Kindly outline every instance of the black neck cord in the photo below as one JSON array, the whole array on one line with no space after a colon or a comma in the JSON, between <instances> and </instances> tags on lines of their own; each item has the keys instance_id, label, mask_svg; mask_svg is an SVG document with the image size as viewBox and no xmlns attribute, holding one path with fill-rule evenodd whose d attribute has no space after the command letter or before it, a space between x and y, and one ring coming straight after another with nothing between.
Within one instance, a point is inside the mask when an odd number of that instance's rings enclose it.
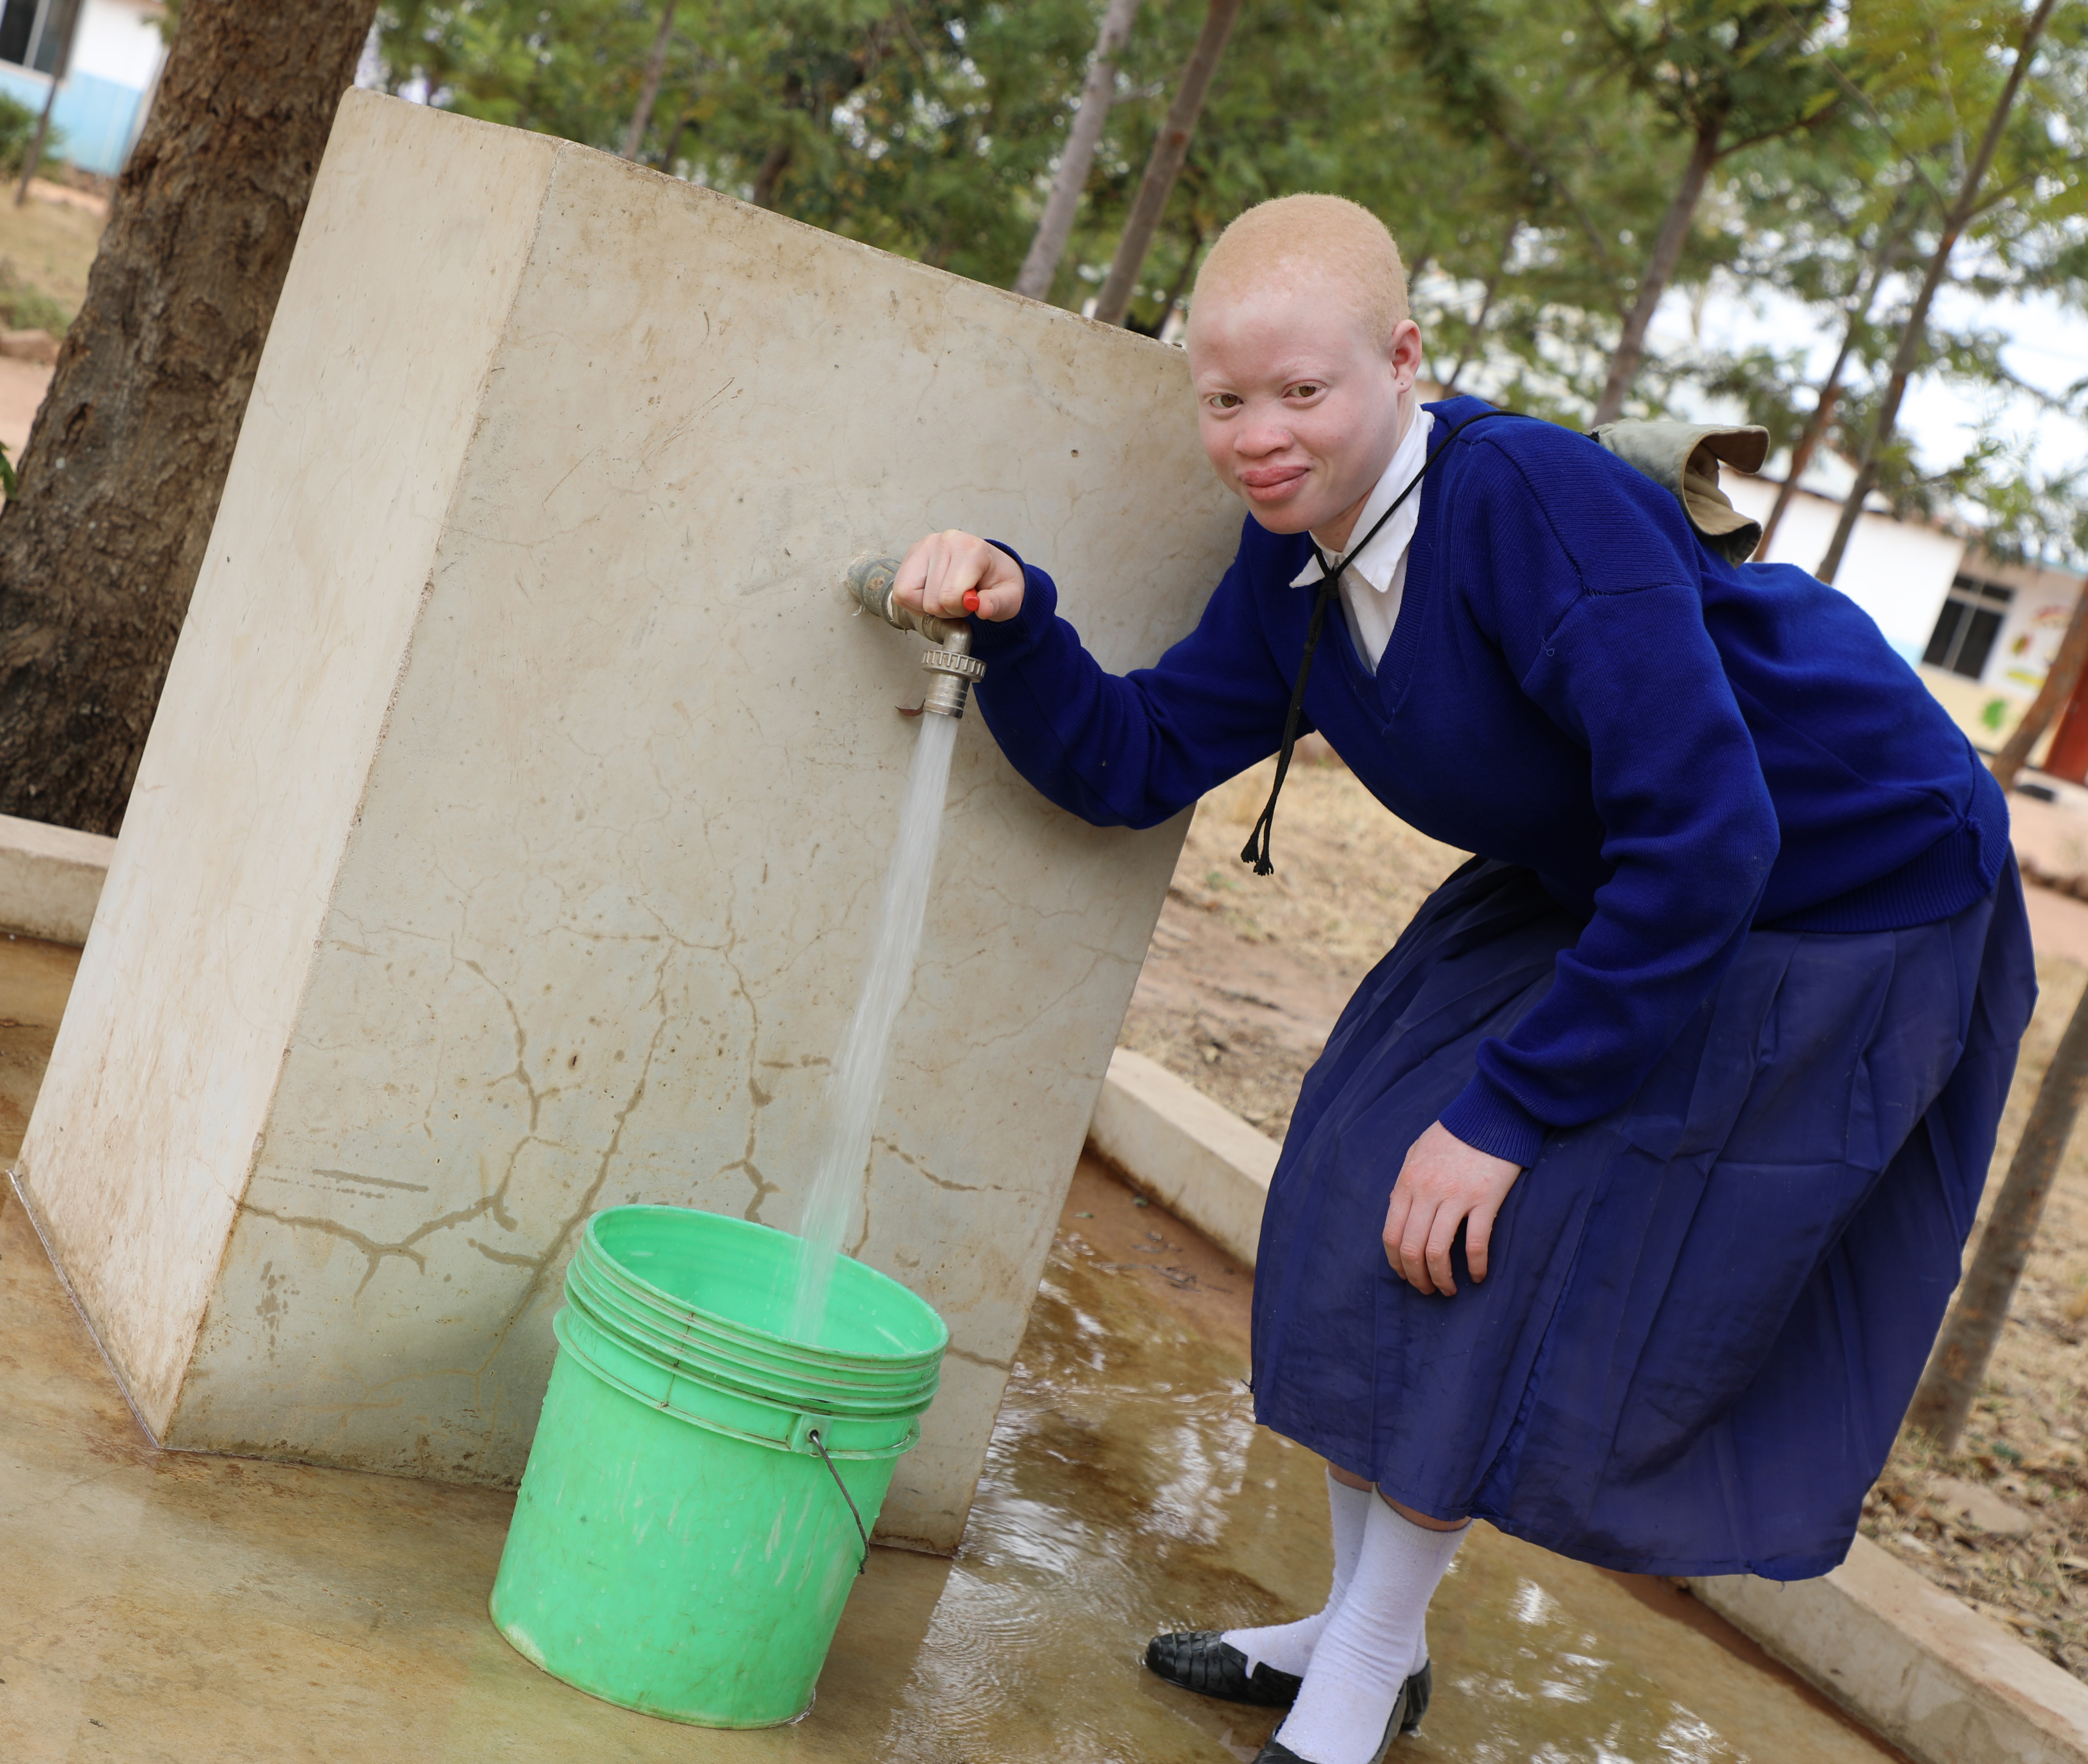
<instances>
[{"instance_id":1,"label":"black neck cord","mask_svg":"<svg viewBox=\"0 0 2088 1764\"><path fill-rule=\"evenodd\" d=\"M1461 422L1447 431L1421 466L1358 544L1349 548L1341 565L1333 567L1308 532L1307 538L1322 573L1286 720L1272 791L1241 854L1241 862L1252 865L1256 876L1273 874L1270 841L1276 807L1293 757L1308 679L1332 597L1337 589L1340 572L1367 546L1416 488L1452 439L1474 423L1510 412L1489 409Z\"/></svg>"}]
</instances>

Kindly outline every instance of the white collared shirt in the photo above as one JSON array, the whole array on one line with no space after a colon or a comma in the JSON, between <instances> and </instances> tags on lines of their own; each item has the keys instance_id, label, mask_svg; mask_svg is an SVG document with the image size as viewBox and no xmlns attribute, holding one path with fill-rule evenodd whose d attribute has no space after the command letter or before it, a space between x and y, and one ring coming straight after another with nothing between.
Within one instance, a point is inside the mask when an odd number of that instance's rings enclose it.
<instances>
[{"instance_id":1,"label":"white collared shirt","mask_svg":"<svg viewBox=\"0 0 2088 1764\"><path fill-rule=\"evenodd\" d=\"M1345 619L1358 651L1374 674L1396 624L1403 596L1410 548L1419 518L1422 495L1418 492L1408 498L1380 532L1351 558L1329 554L1340 578L1340 596ZM1366 534L1426 464L1427 439L1436 420L1430 411L1417 408L1415 416L1351 530ZM1316 559L1310 558L1290 584L1300 588L1319 581L1323 575Z\"/></svg>"}]
</instances>

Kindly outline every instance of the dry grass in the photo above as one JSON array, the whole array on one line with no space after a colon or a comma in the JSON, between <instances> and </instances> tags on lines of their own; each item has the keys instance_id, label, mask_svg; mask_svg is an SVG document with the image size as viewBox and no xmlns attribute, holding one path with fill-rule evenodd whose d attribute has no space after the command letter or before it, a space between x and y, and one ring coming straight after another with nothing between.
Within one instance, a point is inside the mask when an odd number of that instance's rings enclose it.
<instances>
[{"instance_id":1,"label":"dry grass","mask_svg":"<svg viewBox=\"0 0 2088 1764\"><path fill-rule=\"evenodd\" d=\"M1330 762L1295 764L1286 781L1272 835L1274 875L1257 878L1239 856L1266 799L1275 767L1269 760L1222 786L1200 805L1175 873L1172 893L1192 906L1217 914L1234 934L1249 942L1285 944L1303 965L1352 987L1380 959L1433 888L1465 860L1468 854L1425 837L1390 816L1340 764Z\"/></svg>"},{"instance_id":2,"label":"dry grass","mask_svg":"<svg viewBox=\"0 0 2088 1764\"><path fill-rule=\"evenodd\" d=\"M77 313L84 298L88 273L105 224L102 216L86 209L32 195L28 203L19 208L13 205L11 187L0 202L0 277L15 285L46 297L62 316L62 330Z\"/></svg>"}]
</instances>

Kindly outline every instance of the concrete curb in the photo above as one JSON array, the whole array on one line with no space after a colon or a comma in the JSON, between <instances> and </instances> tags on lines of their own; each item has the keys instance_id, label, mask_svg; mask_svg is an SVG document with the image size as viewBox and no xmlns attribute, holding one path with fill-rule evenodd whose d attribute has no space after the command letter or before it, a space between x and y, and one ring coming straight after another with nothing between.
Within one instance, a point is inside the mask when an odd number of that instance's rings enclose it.
<instances>
[{"instance_id":1,"label":"concrete curb","mask_svg":"<svg viewBox=\"0 0 2088 1764\"><path fill-rule=\"evenodd\" d=\"M1921 1764L2079 1764L2088 1758L2088 1687L1865 1538L1858 1536L1844 1565L1820 1579L1782 1585L1744 1575L1694 1579L1688 1583L1697 1597Z\"/></svg>"},{"instance_id":2,"label":"concrete curb","mask_svg":"<svg viewBox=\"0 0 2088 1764\"><path fill-rule=\"evenodd\" d=\"M1695 1595L1920 1764L2088 1764L2088 1687L1860 1535L1844 1565L1821 1579L1782 1585L1742 1575L1690 1581ZM1261 1214L1279 1148L1273 1141L1148 1058L1116 1050L1090 1128L1089 1150L1248 1266L1253 1265Z\"/></svg>"},{"instance_id":3,"label":"concrete curb","mask_svg":"<svg viewBox=\"0 0 2088 1764\"><path fill-rule=\"evenodd\" d=\"M79 946L85 942L117 841L112 838L0 815L0 930Z\"/></svg>"},{"instance_id":4,"label":"concrete curb","mask_svg":"<svg viewBox=\"0 0 2088 1764\"><path fill-rule=\"evenodd\" d=\"M1145 1056L1119 1047L1115 1051L1089 1128L1089 1150L1248 1268L1255 1265L1262 1214L1280 1147L1236 1115Z\"/></svg>"}]
</instances>

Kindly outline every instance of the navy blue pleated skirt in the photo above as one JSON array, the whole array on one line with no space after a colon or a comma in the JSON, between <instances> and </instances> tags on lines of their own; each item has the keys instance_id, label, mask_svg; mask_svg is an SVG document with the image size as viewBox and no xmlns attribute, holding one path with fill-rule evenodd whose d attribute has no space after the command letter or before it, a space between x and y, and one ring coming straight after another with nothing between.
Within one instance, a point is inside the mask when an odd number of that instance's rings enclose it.
<instances>
[{"instance_id":1,"label":"navy blue pleated skirt","mask_svg":"<svg viewBox=\"0 0 2088 1764\"><path fill-rule=\"evenodd\" d=\"M2031 945L2013 862L1992 895L1949 919L1903 931L1846 935L1758 930L1632 1101L1604 1119L1551 1135L1496 1221L1487 1281L1474 1287L1457 1248L1457 1293L1423 1296L1392 1274L1380 1241L1390 1188L1408 1147L1471 1079L1478 1043L1509 1031L1549 989L1555 957L1580 932L1524 868L1475 859L1439 888L1351 1000L1304 1085L1269 1192L1255 1280L1253 1359L1257 1419L1419 1510L1447 1518L1470 1514L1555 1552L1611 1568L1655 1573L1814 1577L1844 1559L1868 1489L1883 1466L1953 1290L2035 987Z\"/></svg>"}]
</instances>

